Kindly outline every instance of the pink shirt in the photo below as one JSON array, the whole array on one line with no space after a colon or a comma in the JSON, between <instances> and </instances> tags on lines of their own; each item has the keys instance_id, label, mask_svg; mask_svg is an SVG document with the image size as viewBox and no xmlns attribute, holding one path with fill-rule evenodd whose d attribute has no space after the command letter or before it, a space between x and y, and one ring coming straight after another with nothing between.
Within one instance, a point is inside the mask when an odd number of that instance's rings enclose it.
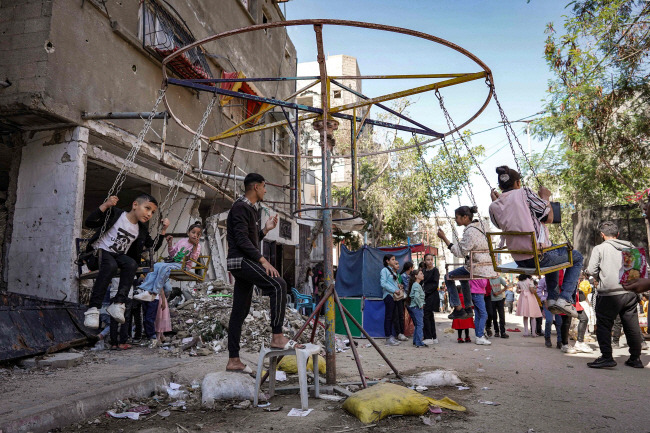
<instances>
[{"instance_id":1,"label":"pink shirt","mask_svg":"<svg viewBox=\"0 0 650 433\"><path fill-rule=\"evenodd\" d=\"M173 257L177 255L183 248L186 252L191 252L188 257L196 261L200 255L201 248L200 244L196 246L196 250L193 251L194 245L189 242L189 238L183 238L174 245L168 244L168 251L169 257ZM189 269L193 267L193 263L191 261L187 261L185 266Z\"/></svg>"},{"instance_id":2,"label":"pink shirt","mask_svg":"<svg viewBox=\"0 0 650 433\"><path fill-rule=\"evenodd\" d=\"M474 280L470 280L469 282L471 294L481 294L485 295L488 282L488 279L476 279Z\"/></svg>"}]
</instances>

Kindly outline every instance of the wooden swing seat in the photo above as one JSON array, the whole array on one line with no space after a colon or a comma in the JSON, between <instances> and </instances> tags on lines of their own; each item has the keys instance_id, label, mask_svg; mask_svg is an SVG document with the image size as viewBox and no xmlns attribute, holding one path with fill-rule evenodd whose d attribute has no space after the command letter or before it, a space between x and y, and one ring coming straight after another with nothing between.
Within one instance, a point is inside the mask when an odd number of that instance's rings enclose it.
<instances>
[{"instance_id":1,"label":"wooden swing seat","mask_svg":"<svg viewBox=\"0 0 650 433\"><path fill-rule=\"evenodd\" d=\"M461 276L449 277L449 268L452 267L456 268L457 267L464 266L464 264L445 263L445 269L446 273L445 278L454 281L467 281L477 279L486 279L490 277L477 275L474 270L476 266L492 265L492 262L485 262L473 263L473 257L474 253L489 253L489 250L477 250L475 251L470 251L469 255L470 269L470 276Z\"/></svg>"},{"instance_id":2,"label":"wooden swing seat","mask_svg":"<svg viewBox=\"0 0 650 433\"><path fill-rule=\"evenodd\" d=\"M490 232L486 233L488 241L489 251L492 261L493 268L497 272L541 276L564 269L574 266L573 265L572 247L567 243L559 244L544 248L539 248L535 236L535 232L517 232L512 231L508 232ZM516 236L529 236L531 239L532 250L513 250L506 247L499 248L495 247L491 237L496 236L503 236L501 235ZM568 257L568 261L553 266L545 267L540 267L540 256L549 251L567 247ZM535 261L535 267L521 267L515 262L499 265L496 258L498 254L514 254L519 254L532 255Z\"/></svg>"},{"instance_id":3,"label":"wooden swing seat","mask_svg":"<svg viewBox=\"0 0 650 433\"><path fill-rule=\"evenodd\" d=\"M183 257L181 268L172 270L169 278L175 281L191 281L204 282L211 260L211 255L200 255L197 260L192 259L187 256ZM188 260L193 263L190 269L185 268Z\"/></svg>"}]
</instances>

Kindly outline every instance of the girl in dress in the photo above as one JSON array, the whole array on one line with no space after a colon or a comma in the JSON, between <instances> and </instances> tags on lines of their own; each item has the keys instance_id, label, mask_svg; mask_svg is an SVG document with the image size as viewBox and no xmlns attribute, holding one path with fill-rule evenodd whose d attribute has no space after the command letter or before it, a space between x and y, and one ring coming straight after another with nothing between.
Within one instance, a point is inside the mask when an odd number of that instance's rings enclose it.
<instances>
[{"instance_id":1,"label":"girl in dress","mask_svg":"<svg viewBox=\"0 0 650 433\"><path fill-rule=\"evenodd\" d=\"M452 329L456 329L458 333L458 343L471 342L471 338L469 336L469 329L474 329L475 327L473 318L471 317L464 319L454 319L452 322ZM464 301L462 293L459 293L462 308L464 309L465 307ZM465 333L465 339L463 340L462 335L464 329Z\"/></svg>"},{"instance_id":2,"label":"girl in dress","mask_svg":"<svg viewBox=\"0 0 650 433\"><path fill-rule=\"evenodd\" d=\"M518 283L517 292L520 295L517 304L516 316L523 316L524 337L536 337L535 331L536 325L536 318L541 317L541 312L535 295L536 292L531 275L522 274L518 276ZM528 327L530 321L530 333Z\"/></svg>"}]
</instances>

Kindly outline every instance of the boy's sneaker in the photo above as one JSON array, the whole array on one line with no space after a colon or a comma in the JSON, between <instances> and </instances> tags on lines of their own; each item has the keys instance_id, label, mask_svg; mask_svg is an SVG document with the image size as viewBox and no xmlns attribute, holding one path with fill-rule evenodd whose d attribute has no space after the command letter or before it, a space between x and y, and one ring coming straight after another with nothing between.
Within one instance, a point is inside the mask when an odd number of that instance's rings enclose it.
<instances>
[{"instance_id":1,"label":"boy's sneaker","mask_svg":"<svg viewBox=\"0 0 650 433\"><path fill-rule=\"evenodd\" d=\"M436 338L432 340L432 344L439 344L439 342L437 338Z\"/></svg>"},{"instance_id":2,"label":"boy's sneaker","mask_svg":"<svg viewBox=\"0 0 650 433\"><path fill-rule=\"evenodd\" d=\"M501 334L500 338L506 339L511 337L510 336L504 332L504 333Z\"/></svg>"},{"instance_id":3,"label":"boy's sneaker","mask_svg":"<svg viewBox=\"0 0 650 433\"><path fill-rule=\"evenodd\" d=\"M434 340L432 339L425 339L424 341L423 339L423 344L424 344L428 346L434 344Z\"/></svg>"},{"instance_id":4,"label":"boy's sneaker","mask_svg":"<svg viewBox=\"0 0 650 433\"><path fill-rule=\"evenodd\" d=\"M588 367L593 368L612 368L617 366L617 365L616 361L612 358L605 358L601 356L601 357L597 358L595 361L587 363Z\"/></svg>"},{"instance_id":5,"label":"boy's sneaker","mask_svg":"<svg viewBox=\"0 0 650 433\"><path fill-rule=\"evenodd\" d=\"M109 315L113 318L120 324L124 324L125 322L124 314L125 310L125 303L113 303L108 306L106 310Z\"/></svg>"},{"instance_id":6,"label":"boy's sneaker","mask_svg":"<svg viewBox=\"0 0 650 433\"><path fill-rule=\"evenodd\" d=\"M562 344L559 340L556 344L556 348L559 349L563 348L562 347Z\"/></svg>"},{"instance_id":7,"label":"boy's sneaker","mask_svg":"<svg viewBox=\"0 0 650 433\"><path fill-rule=\"evenodd\" d=\"M491 342L483 336L484 337L477 337L475 341L475 344L480 345L491 345Z\"/></svg>"},{"instance_id":8,"label":"boy's sneaker","mask_svg":"<svg viewBox=\"0 0 650 433\"><path fill-rule=\"evenodd\" d=\"M500 338L500 333L501 332L497 331L494 333L494 337L496 338Z\"/></svg>"},{"instance_id":9,"label":"boy's sneaker","mask_svg":"<svg viewBox=\"0 0 650 433\"><path fill-rule=\"evenodd\" d=\"M99 328L99 315L100 315L99 311L96 307L92 307L87 310L84 314L85 318L84 319L84 326L88 328L95 329Z\"/></svg>"},{"instance_id":10,"label":"boy's sneaker","mask_svg":"<svg viewBox=\"0 0 650 433\"><path fill-rule=\"evenodd\" d=\"M448 319L452 320L459 319L459 320L469 318L468 314L467 314L466 310L462 309L456 310L455 308L454 310L449 316L448 314Z\"/></svg>"},{"instance_id":11,"label":"boy's sneaker","mask_svg":"<svg viewBox=\"0 0 650 433\"><path fill-rule=\"evenodd\" d=\"M644 368L644 366L642 362L639 357L634 358L630 357L629 359L625 361L625 365L628 366L635 368Z\"/></svg>"},{"instance_id":12,"label":"boy's sneaker","mask_svg":"<svg viewBox=\"0 0 650 433\"><path fill-rule=\"evenodd\" d=\"M564 353L570 354L574 354L578 352L576 350L575 348L570 346L568 344L566 345L562 345L561 351Z\"/></svg>"},{"instance_id":13,"label":"boy's sneaker","mask_svg":"<svg viewBox=\"0 0 650 433\"><path fill-rule=\"evenodd\" d=\"M143 290L138 290L133 294L133 299L134 299L145 302L150 302L155 300L155 296L150 292Z\"/></svg>"},{"instance_id":14,"label":"boy's sneaker","mask_svg":"<svg viewBox=\"0 0 650 433\"><path fill-rule=\"evenodd\" d=\"M493 335L493 333L491 329L486 329L486 333L487 337L492 337Z\"/></svg>"},{"instance_id":15,"label":"boy's sneaker","mask_svg":"<svg viewBox=\"0 0 650 433\"><path fill-rule=\"evenodd\" d=\"M406 341L407 339L407 337L403 334L400 333L397 338L398 338L398 340L402 341Z\"/></svg>"},{"instance_id":16,"label":"boy's sneaker","mask_svg":"<svg viewBox=\"0 0 650 433\"><path fill-rule=\"evenodd\" d=\"M583 342L576 342L574 346L574 348L577 352L586 353L592 353L593 349L587 344Z\"/></svg>"},{"instance_id":17,"label":"boy's sneaker","mask_svg":"<svg viewBox=\"0 0 650 433\"><path fill-rule=\"evenodd\" d=\"M548 348L552 348L552 343L550 338L545 338L545 346Z\"/></svg>"},{"instance_id":18,"label":"boy's sneaker","mask_svg":"<svg viewBox=\"0 0 650 433\"><path fill-rule=\"evenodd\" d=\"M400 344L400 343L394 336L390 336L390 337L386 339L385 344L387 346L396 346Z\"/></svg>"},{"instance_id":19,"label":"boy's sneaker","mask_svg":"<svg viewBox=\"0 0 650 433\"><path fill-rule=\"evenodd\" d=\"M574 318L578 318L578 313L574 305L562 298L561 298L557 300L555 304L555 308L558 309L562 311L562 313L566 314Z\"/></svg>"}]
</instances>

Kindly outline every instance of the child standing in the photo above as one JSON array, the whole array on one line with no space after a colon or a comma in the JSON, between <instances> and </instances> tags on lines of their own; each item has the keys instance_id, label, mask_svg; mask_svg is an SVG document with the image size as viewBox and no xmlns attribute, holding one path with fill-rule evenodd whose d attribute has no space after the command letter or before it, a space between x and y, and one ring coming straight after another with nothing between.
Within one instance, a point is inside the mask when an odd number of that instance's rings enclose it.
<instances>
[{"instance_id":1,"label":"child standing","mask_svg":"<svg viewBox=\"0 0 650 433\"><path fill-rule=\"evenodd\" d=\"M166 293L171 293L171 286L169 283L169 276L172 270L181 268L183 260L187 255L186 264L186 269L190 270L192 267L192 260L196 261L200 255L201 247L199 243L202 232L202 225L197 221L189 227L187 233L188 237L180 240L174 245L172 236L167 236L168 258L163 262L155 262L153 271L146 275L145 279L139 287L134 296L136 300L147 302L153 301L156 295L163 287Z\"/></svg>"},{"instance_id":2,"label":"child standing","mask_svg":"<svg viewBox=\"0 0 650 433\"><path fill-rule=\"evenodd\" d=\"M388 254L383 257L383 267L380 273L380 284L382 288L383 300L385 306L384 329L386 340L385 344L395 346L400 344L396 337L396 334L393 330L393 317L395 310L394 294L401 294L402 289L398 285L398 277L395 270L394 270L398 263L394 255Z\"/></svg>"},{"instance_id":3,"label":"child standing","mask_svg":"<svg viewBox=\"0 0 650 433\"><path fill-rule=\"evenodd\" d=\"M159 294L159 300L157 308L157 312L155 322L155 332L156 330L158 344L162 344L165 340L164 333L172 331L170 313L169 308L165 294L163 292Z\"/></svg>"},{"instance_id":4,"label":"child standing","mask_svg":"<svg viewBox=\"0 0 650 433\"><path fill-rule=\"evenodd\" d=\"M129 212L119 209L112 209L119 201L118 196L112 196L97 209L90 214L84 223L87 227L97 229L88 243L86 251L88 257L87 262L89 269L99 271L93 287L88 309L85 313L84 326L93 329L99 328L99 310L102 305L102 301L113 276L120 270L119 286L111 304L107 309L108 314L121 324L125 322L124 314L126 307L127 295L133 283L141 255L145 248L152 248L156 249L161 245L155 245L147 230L146 224L152 217L158 206L156 199L148 194L140 194L133 202ZM161 234L164 235L169 224L169 220L165 218L162 222Z\"/></svg>"},{"instance_id":5,"label":"child standing","mask_svg":"<svg viewBox=\"0 0 650 433\"><path fill-rule=\"evenodd\" d=\"M487 279L469 280L470 290L475 311L474 310L475 322L475 333L476 337L475 344L482 345L491 345L491 342L485 337L484 332L488 316L485 304L485 295L487 286L489 283Z\"/></svg>"},{"instance_id":6,"label":"child standing","mask_svg":"<svg viewBox=\"0 0 650 433\"><path fill-rule=\"evenodd\" d=\"M413 344L417 347L427 346L423 341L423 309L425 301L425 296L424 291L420 283L424 280L424 272L420 269L412 271L409 280L410 289L409 287L410 304L407 306L410 315L413 320L414 324Z\"/></svg>"},{"instance_id":7,"label":"child standing","mask_svg":"<svg viewBox=\"0 0 650 433\"><path fill-rule=\"evenodd\" d=\"M518 276L518 284L517 291L520 295L517 304L516 316L523 316L524 337L536 337L535 329L536 327L536 318L541 317L541 312L536 295L536 290L530 275L522 274ZM530 321L530 332L528 327Z\"/></svg>"},{"instance_id":8,"label":"child standing","mask_svg":"<svg viewBox=\"0 0 650 433\"><path fill-rule=\"evenodd\" d=\"M452 329L456 329L458 333L458 343L471 342L469 335L469 329L474 329L475 327L473 318L470 317L465 319L454 319L452 322ZM459 293L461 304L461 306L464 310L465 306L464 301L462 293ZM465 333L465 338L463 341L462 335L464 329Z\"/></svg>"}]
</instances>

